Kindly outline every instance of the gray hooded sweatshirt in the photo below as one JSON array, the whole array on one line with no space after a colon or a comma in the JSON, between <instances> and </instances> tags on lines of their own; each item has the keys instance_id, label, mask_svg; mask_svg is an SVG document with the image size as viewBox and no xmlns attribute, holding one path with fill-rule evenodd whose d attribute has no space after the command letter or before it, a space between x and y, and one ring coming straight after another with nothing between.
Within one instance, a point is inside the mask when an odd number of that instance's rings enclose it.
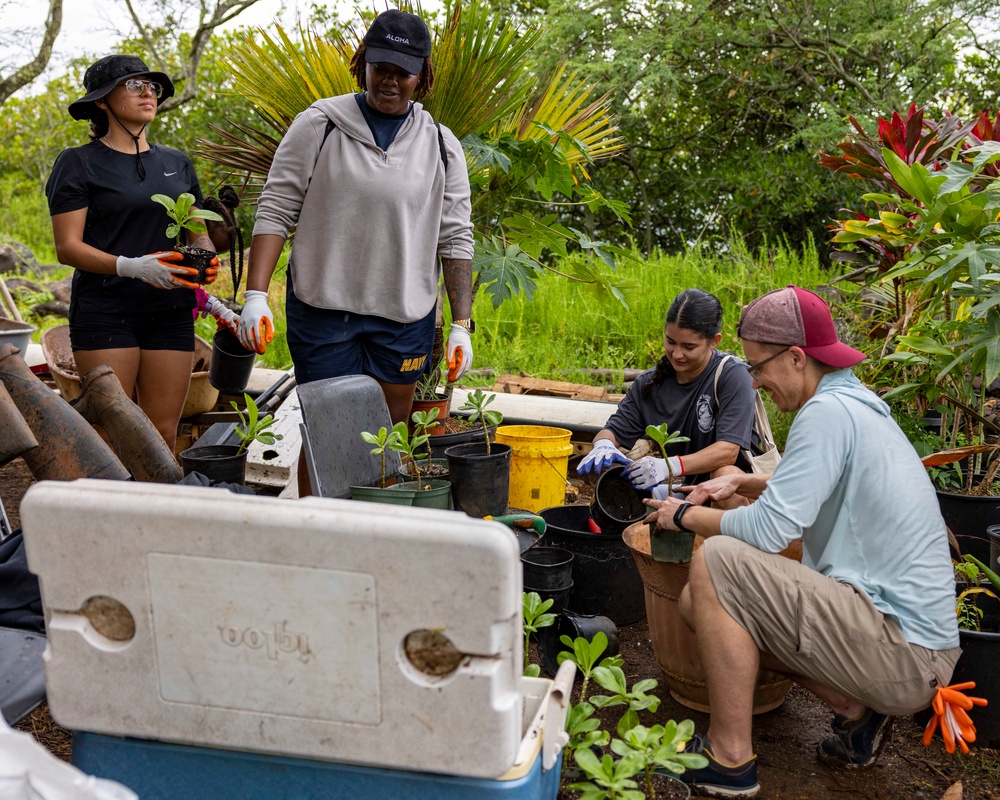
<instances>
[{"instance_id":1,"label":"gray hooded sweatshirt","mask_svg":"<svg viewBox=\"0 0 1000 800\"><path fill-rule=\"evenodd\" d=\"M778 552L801 535L804 564L836 580L853 584L865 592L878 610L896 620L908 642L938 651L959 646L955 606L955 586L945 525L932 484L917 454L891 415L887 404L863 385L847 368L824 375L814 396L803 405L792 425L781 462L756 503L724 513L721 531L767 552Z\"/></svg>"},{"instance_id":2,"label":"gray hooded sweatshirt","mask_svg":"<svg viewBox=\"0 0 1000 800\"><path fill-rule=\"evenodd\" d=\"M289 264L296 298L314 307L382 317L399 322L413 322L426 316L435 305L440 269L439 257L471 260L473 253L470 189L465 157L458 139L446 127L440 127L448 158L447 169L441 158L438 129L429 113L417 102L386 152L377 146L353 94L319 100L295 118L276 151L259 203L253 233L286 236L296 228ZM336 125L324 142L328 120Z\"/></svg>"}]
</instances>

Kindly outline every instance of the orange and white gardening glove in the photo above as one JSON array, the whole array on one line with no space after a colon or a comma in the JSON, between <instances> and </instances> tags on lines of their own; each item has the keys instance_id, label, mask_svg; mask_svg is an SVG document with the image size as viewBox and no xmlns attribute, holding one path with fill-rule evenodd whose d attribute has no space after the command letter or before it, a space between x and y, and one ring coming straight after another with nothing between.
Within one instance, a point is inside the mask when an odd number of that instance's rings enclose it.
<instances>
[{"instance_id":1,"label":"orange and white gardening glove","mask_svg":"<svg viewBox=\"0 0 1000 800\"><path fill-rule=\"evenodd\" d=\"M447 353L446 358L449 368L447 379L449 383L454 383L468 372L472 364L473 352L470 333L466 328L453 323L450 327L450 331L447 346Z\"/></svg>"},{"instance_id":2,"label":"orange and white gardening glove","mask_svg":"<svg viewBox=\"0 0 1000 800\"><path fill-rule=\"evenodd\" d=\"M259 354L265 353L267 344L273 340L273 315L268 305L266 292L257 290L246 290L244 297L244 308L240 315L238 337L243 347Z\"/></svg>"},{"instance_id":3,"label":"orange and white gardening glove","mask_svg":"<svg viewBox=\"0 0 1000 800\"><path fill-rule=\"evenodd\" d=\"M119 256L116 261L116 274L122 277L134 278L160 289L175 289L184 286L194 288L195 285L183 280L181 276L189 277L198 275L196 270L176 264L185 257L177 251L162 251L146 255L135 257Z\"/></svg>"},{"instance_id":4,"label":"orange and white gardening glove","mask_svg":"<svg viewBox=\"0 0 1000 800\"><path fill-rule=\"evenodd\" d=\"M196 305L193 311L194 318L211 316L216 319L218 328L227 328L233 335L238 335L239 321L239 316L225 305L220 299L207 293L199 286L195 291Z\"/></svg>"},{"instance_id":5,"label":"orange and white gardening glove","mask_svg":"<svg viewBox=\"0 0 1000 800\"><path fill-rule=\"evenodd\" d=\"M957 744L965 755L969 752L968 743L974 742L976 738L975 728L967 712L975 706L985 706L989 703L983 698L969 697L963 694L963 690L975 688L975 682L971 681L946 687L938 687L937 692L932 702L932 707L934 714L925 729L922 742L929 747L936 729L940 728L946 751L950 754L955 752Z\"/></svg>"}]
</instances>

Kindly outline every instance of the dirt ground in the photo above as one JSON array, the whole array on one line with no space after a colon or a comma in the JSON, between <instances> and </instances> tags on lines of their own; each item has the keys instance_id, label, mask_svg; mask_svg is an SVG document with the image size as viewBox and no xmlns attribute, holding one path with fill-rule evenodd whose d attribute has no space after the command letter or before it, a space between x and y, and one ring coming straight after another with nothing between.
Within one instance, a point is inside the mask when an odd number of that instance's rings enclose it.
<instances>
[{"instance_id":1,"label":"dirt ground","mask_svg":"<svg viewBox=\"0 0 1000 800\"><path fill-rule=\"evenodd\" d=\"M955 781L963 782L965 800L1000 800L1000 752L975 747L969 757L946 755L939 738L927 749L920 743L921 729L912 718L897 718L893 739L874 768L866 771L835 770L815 760L815 744L830 733L831 713L809 693L793 686L781 707L755 718L754 739L759 759L760 800L843 800L853 798L870 798L874 800L938 800ZM668 696L651 645L645 620L619 629L619 639L629 685L644 678L660 679L662 703L655 714L642 713L644 724L662 723L669 719L693 718L699 731L707 729L707 715L686 708ZM0 494L13 528L19 527L19 503L33 480L24 462L18 459L0 469ZM45 705L17 726L32 733L59 757L67 758L70 751L68 733L52 722ZM606 728L612 729L618 712L610 708Z\"/></svg>"}]
</instances>

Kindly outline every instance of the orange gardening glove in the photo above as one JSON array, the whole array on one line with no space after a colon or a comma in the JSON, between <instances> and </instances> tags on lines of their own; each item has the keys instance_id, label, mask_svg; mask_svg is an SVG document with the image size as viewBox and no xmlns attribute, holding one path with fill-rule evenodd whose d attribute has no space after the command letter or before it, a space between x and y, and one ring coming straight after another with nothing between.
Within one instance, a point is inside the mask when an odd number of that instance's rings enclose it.
<instances>
[{"instance_id":1,"label":"orange gardening glove","mask_svg":"<svg viewBox=\"0 0 1000 800\"><path fill-rule=\"evenodd\" d=\"M946 687L938 687L937 692L932 702L933 716L926 726L923 737L923 745L930 746L935 730L940 727L946 750L949 754L956 752L956 743L965 755L969 752L968 743L974 742L976 738L975 728L967 712L976 705L987 706L987 699L966 696L962 690L975 688L975 683L971 681Z\"/></svg>"}]
</instances>

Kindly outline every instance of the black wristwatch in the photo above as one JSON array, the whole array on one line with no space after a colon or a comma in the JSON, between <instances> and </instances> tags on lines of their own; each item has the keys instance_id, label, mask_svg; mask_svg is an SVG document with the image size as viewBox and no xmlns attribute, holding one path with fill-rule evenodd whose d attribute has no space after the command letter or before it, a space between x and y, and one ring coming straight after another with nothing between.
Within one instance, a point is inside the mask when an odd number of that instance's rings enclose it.
<instances>
[{"instance_id":1,"label":"black wristwatch","mask_svg":"<svg viewBox=\"0 0 1000 800\"><path fill-rule=\"evenodd\" d=\"M683 524L682 519L684 514L693 504L689 502L684 502L678 506L673 517L673 523L681 532L693 532Z\"/></svg>"}]
</instances>

